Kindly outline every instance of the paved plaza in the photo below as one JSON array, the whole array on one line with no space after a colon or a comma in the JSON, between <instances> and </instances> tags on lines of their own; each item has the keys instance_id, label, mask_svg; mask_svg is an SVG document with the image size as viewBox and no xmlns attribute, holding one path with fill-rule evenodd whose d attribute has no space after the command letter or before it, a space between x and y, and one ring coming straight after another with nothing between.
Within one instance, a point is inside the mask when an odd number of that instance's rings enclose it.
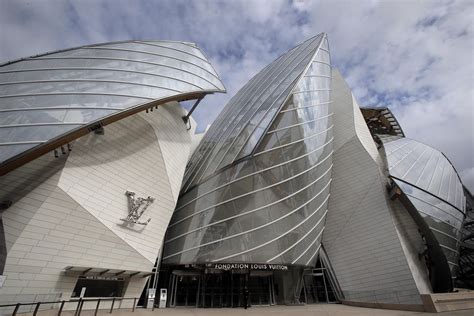
<instances>
[{"instance_id":1,"label":"paved plaza","mask_svg":"<svg viewBox=\"0 0 474 316\"><path fill-rule=\"evenodd\" d=\"M471 316L474 316L474 309L450 312L438 313L415 312L355 307L338 304L313 304L315 305L295 306L255 307L250 308L246 310L233 308L206 309L196 308L189 308L155 309L154 311L143 309L136 309L134 313L130 310L114 310L113 314L109 314L105 309L97 314L100 315L107 315L122 316L126 315L141 316L219 316L221 315L232 316L242 315L249 316L265 315L272 316L375 316L379 315L384 316L427 315ZM48 311L39 312L37 316L42 316L57 315L57 311L52 310ZM87 316L94 315L94 311L83 311L80 315ZM73 313L64 312L62 315L73 315ZM20 314L22 315L32 315L31 314Z\"/></svg>"}]
</instances>

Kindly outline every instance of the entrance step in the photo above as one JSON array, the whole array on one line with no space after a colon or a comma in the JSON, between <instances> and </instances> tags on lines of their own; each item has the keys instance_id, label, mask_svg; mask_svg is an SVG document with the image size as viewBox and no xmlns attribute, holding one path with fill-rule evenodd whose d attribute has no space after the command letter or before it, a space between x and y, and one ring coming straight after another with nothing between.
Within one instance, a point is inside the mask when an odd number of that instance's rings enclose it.
<instances>
[{"instance_id":1,"label":"entrance step","mask_svg":"<svg viewBox=\"0 0 474 316\"><path fill-rule=\"evenodd\" d=\"M422 299L426 312L441 312L462 310L469 309L474 309L474 291L461 291L463 292L449 293L427 294L420 295Z\"/></svg>"}]
</instances>

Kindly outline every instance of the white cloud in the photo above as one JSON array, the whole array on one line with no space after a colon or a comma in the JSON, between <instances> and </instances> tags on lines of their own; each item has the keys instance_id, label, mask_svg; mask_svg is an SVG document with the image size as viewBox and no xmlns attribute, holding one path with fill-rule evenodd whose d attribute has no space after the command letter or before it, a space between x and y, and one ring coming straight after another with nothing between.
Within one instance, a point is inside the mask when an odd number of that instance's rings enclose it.
<instances>
[{"instance_id":1,"label":"white cloud","mask_svg":"<svg viewBox=\"0 0 474 316\"><path fill-rule=\"evenodd\" d=\"M278 56L305 39L323 31L328 32L333 62L343 73L361 104L369 106L389 106L396 114L407 136L424 142L444 152L454 164L469 187L474 190L472 178L474 143L473 75L474 71L473 50L473 1L313 1L306 0L250 1L130 1L120 0L110 1L88 0L66 2L55 0L45 1L1 0L0 5L0 60L9 60L58 49L93 43L133 38L186 40L198 43L212 62L221 76L228 90L228 95L207 96L194 115L202 129L213 120L231 96L256 73Z\"/></svg>"}]
</instances>

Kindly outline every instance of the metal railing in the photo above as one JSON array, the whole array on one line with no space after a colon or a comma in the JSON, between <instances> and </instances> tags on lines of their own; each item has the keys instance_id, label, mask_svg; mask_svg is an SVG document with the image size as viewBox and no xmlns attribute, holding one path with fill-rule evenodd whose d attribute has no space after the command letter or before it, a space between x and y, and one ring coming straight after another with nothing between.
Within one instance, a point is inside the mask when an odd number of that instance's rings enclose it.
<instances>
[{"instance_id":1,"label":"metal railing","mask_svg":"<svg viewBox=\"0 0 474 316\"><path fill-rule=\"evenodd\" d=\"M111 297L113 298L82 298L70 300L36 302L26 303L21 303L0 305L0 316L5 313L5 308L13 308L12 316L22 313L30 313L33 309L33 316L37 316L41 306L51 305L50 307L42 310L58 309L57 315L59 316L64 312L62 311L72 312L74 316L80 316L86 302L88 311L94 310L94 315L96 316L99 310L104 311L108 311L109 313L113 313L114 309L132 309L132 312L135 312L139 298ZM133 305L126 307L122 307L122 303L125 301L130 301L133 300ZM20 311L22 306L30 306L29 310ZM70 308L64 309L67 304L69 305L74 304L75 308ZM100 304L105 302L110 302L110 306L104 308L104 304ZM96 302L95 306L87 303ZM153 303L152 309L153 311L155 307Z\"/></svg>"}]
</instances>

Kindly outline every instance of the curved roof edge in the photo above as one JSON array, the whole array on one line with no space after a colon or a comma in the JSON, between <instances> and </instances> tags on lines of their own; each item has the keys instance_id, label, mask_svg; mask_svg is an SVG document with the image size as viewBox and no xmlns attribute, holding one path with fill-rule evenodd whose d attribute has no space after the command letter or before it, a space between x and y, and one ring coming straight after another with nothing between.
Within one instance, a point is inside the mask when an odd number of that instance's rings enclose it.
<instances>
[{"instance_id":1,"label":"curved roof edge","mask_svg":"<svg viewBox=\"0 0 474 316\"><path fill-rule=\"evenodd\" d=\"M5 161L0 164L0 177L31 161L43 155L69 143L87 134L100 128L140 112L174 101L178 102L183 101L197 99L202 99L205 95L221 91L201 91L182 94L144 103L110 115L91 122L85 125L79 127L39 145L25 151Z\"/></svg>"},{"instance_id":2,"label":"curved roof edge","mask_svg":"<svg viewBox=\"0 0 474 316\"><path fill-rule=\"evenodd\" d=\"M183 101L203 98L205 95L214 92L208 91L206 92L198 92L188 93L161 99L141 104L125 110L91 122L75 129L58 137L52 139L45 143L40 144L9 159L0 164L0 177L27 163L43 155L69 143L87 134L100 128L140 112L146 110L174 101L178 102Z\"/></svg>"},{"instance_id":3,"label":"curved roof edge","mask_svg":"<svg viewBox=\"0 0 474 316\"><path fill-rule=\"evenodd\" d=\"M195 43L179 41L158 40L135 39L131 39L129 40L115 41L90 44L83 45L56 50L37 54L8 61L0 63L0 67L1 67L29 59L34 58L45 56L58 53L70 51L79 49L83 48L94 47L109 44L117 44L135 42L142 42L146 41L151 42L159 42L178 43L190 46L196 48L200 50L198 46Z\"/></svg>"},{"instance_id":4,"label":"curved roof edge","mask_svg":"<svg viewBox=\"0 0 474 316\"><path fill-rule=\"evenodd\" d=\"M10 68L0 73L31 73L36 70L49 71L62 70L62 68L53 66L27 69L22 69L23 63L43 61L50 55L90 48L101 49L108 52L105 56L98 57L87 53L78 55L78 59L91 59L126 62L120 67L84 67L70 78L53 78L54 80L11 79L3 84L7 88L3 88L1 98L0 113L15 113L17 121L24 120L27 124L7 124L0 127L5 128L30 128L29 134L11 133L0 145L7 146L17 145L21 143L37 143L23 150L6 154L0 163L0 176L5 174L33 160L90 132L139 112L173 101L200 100L206 95L218 92L225 93L226 89L211 63L196 44L187 42L129 40L87 45L39 54L0 64L0 67ZM68 130L55 132L41 141L31 138L35 125L52 126L59 121L56 117L51 116L49 121L35 122L35 116L28 117L23 115L36 108L44 112L53 111L68 110L69 100L57 107L44 108L33 105L27 108L20 108L11 100L16 97L49 96L64 94L79 95L109 95L106 85L73 86L77 83L90 82L112 83L125 92L132 88L137 90L127 94L115 94L115 96L137 98L133 103L117 107L113 113L99 113L89 120L83 117L76 125L66 121L66 115L61 119L72 127ZM159 77L168 80L169 84L148 84L124 77L128 72L145 76L154 76L153 80ZM55 86L45 93L38 93L38 84L45 85L52 82L71 84L66 94ZM88 72L90 70L101 71L110 77L113 71L120 71L124 78L107 78L99 80ZM132 53L146 55L155 59L143 61L140 57L131 55L126 57L114 56L111 52L123 54ZM21 93L7 93L9 86L19 83L23 84ZM154 48L146 51L129 49L128 45L148 45ZM157 68L146 72L137 71L136 67L143 64ZM183 74L196 76L193 80L183 80ZM193 60L178 57L180 53L192 56ZM123 47L107 48L115 44L126 45ZM75 59L67 55L55 59ZM162 74L161 66L171 73ZM163 55L160 49L172 51ZM169 62L180 62L181 64L174 65ZM23 93L30 88L32 93ZM171 86L176 83L177 87Z\"/></svg>"},{"instance_id":5,"label":"curved roof edge","mask_svg":"<svg viewBox=\"0 0 474 316\"><path fill-rule=\"evenodd\" d=\"M440 154L447 162L450 166L454 172L456 177L460 184L464 187L462 180L457 170L453 164L445 154L441 151L435 148L420 141L410 138L404 137L400 137L396 139L391 138L387 137L381 137L380 140L385 151L386 149L386 145L395 141L403 139L412 142L422 145ZM406 183L433 196L442 201L450 205L462 213L466 215L465 204L465 200L461 206L457 205L451 201L431 192L428 188L419 186L415 183L404 178L396 175L389 171L389 177L397 179ZM391 167L389 161L387 167Z\"/></svg>"}]
</instances>

